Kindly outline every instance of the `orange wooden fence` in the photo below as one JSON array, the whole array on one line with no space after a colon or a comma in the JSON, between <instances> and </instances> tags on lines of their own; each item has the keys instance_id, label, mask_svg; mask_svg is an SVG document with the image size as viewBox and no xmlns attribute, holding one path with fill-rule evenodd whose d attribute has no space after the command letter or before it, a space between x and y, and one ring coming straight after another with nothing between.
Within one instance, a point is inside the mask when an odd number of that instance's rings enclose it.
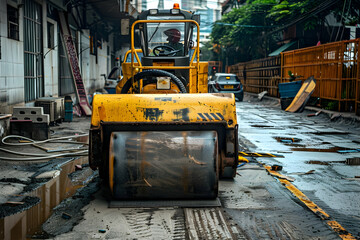
<instances>
[{"instance_id":1,"label":"orange wooden fence","mask_svg":"<svg viewBox=\"0 0 360 240\"><path fill-rule=\"evenodd\" d=\"M298 79L303 80L313 75L316 80L316 88L312 96L320 98L320 101L328 100L337 102L337 111L358 111L359 100L359 60L358 56L359 52L359 39L337 42L286 52L281 54L282 69L281 74L281 82L285 82L289 81L289 77L288 72L290 71L295 75L302 76Z\"/></svg>"},{"instance_id":2,"label":"orange wooden fence","mask_svg":"<svg viewBox=\"0 0 360 240\"><path fill-rule=\"evenodd\" d=\"M304 80L313 75L316 80L316 88L312 96L320 99L320 103L326 107L326 102L331 102L336 104L336 111L355 111L357 115L360 115L360 70L359 66L360 62L360 39L330 43L312 47L295 50L282 53L280 57L274 57L236 64L229 67L227 72L236 73L243 83L245 91L249 92L258 93L267 90L270 96L278 97L278 83L286 82L290 81L289 70L296 76L298 80Z\"/></svg>"}]
</instances>

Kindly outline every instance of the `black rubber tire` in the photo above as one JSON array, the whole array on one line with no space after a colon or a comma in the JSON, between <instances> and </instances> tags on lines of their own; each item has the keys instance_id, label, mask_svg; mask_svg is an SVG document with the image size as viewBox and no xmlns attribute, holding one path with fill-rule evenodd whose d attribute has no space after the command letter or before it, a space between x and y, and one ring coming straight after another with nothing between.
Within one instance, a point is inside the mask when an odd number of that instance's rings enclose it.
<instances>
[{"instance_id":1,"label":"black rubber tire","mask_svg":"<svg viewBox=\"0 0 360 240\"><path fill-rule=\"evenodd\" d=\"M184 85L180 79L173 74L166 71L154 69L152 70L147 70L137 73L134 77L134 83L147 76L151 77L155 77L164 76L170 77L171 81L179 88L181 94L182 93L187 93L185 85ZM132 85L132 82L130 77L124 85L121 91L121 94L127 94L130 89ZM151 79L144 79L143 82L143 86L145 86L152 83L156 83L157 82Z\"/></svg>"}]
</instances>

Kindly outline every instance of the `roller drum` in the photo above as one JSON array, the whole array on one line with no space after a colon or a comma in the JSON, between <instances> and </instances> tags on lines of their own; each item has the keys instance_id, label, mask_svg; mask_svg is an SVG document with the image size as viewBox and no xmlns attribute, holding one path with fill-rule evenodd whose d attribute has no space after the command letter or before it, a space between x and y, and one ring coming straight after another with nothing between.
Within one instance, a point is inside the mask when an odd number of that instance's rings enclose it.
<instances>
[{"instance_id":1,"label":"roller drum","mask_svg":"<svg viewBox=\"0 0 360 240\"><path fill-rule=\"evenodd\" d=\"M114 132L111 134L109 154L109 185L115 199L212 199L217 197L218 191L218 148L218 139L216 131L161 131L155 132L136 131L132 132Z\"/></svg>"}]
</instances>

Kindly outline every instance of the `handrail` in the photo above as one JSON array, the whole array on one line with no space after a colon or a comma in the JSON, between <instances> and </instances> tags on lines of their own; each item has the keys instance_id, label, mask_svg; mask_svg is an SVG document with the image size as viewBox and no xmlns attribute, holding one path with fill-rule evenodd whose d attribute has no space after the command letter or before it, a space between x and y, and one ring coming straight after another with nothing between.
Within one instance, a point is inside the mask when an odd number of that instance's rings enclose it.
<instances>
[{"instance_id":1,"label":"handrail","mask_svg":"<svg viewBox=\"0 0 360 240\"><path fill-rule=\"evenodd\" d=\"M137 54L134 44L134 37L135 27L137 24L144 23L178 23L176 22L185 23L192 23L196 25L197 29L197 44L196 49L193 55L189 64L189 66L183 67L182 66L178 67L170 67L173 69L196 69L196 75L198 75L200 68L200 63L199 65L200 59L200 27L198 23L194 20L189 20L186 19L182 20L138 20L133 23L131 29L131 77L133 82L134 76L134 70L135 68L142 69L160 69L160 68L152 67L147 68L147 67L142 66L141 62L138 55ZM134 63L134 55L138 62L140 66L135 66ZM193 63L195 58L195 54L197 58L195 67L191 66ZM140 86L142 86L142 79L140 82ZM161 68L162 69L169 69L167 68Z\"/></svg>"}]
</instances>

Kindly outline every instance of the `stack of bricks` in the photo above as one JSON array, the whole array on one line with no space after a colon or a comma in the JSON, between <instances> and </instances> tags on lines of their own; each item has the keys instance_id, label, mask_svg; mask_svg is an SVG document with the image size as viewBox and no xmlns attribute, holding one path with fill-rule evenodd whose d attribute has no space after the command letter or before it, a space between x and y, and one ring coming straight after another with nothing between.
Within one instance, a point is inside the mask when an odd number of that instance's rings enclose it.
<instances>
[{"instance_id":1,"label":"stack of bricks","mask_svg":"<svg viewBox=\"0 0 360 240\"><path fill-rule=\"evenodd\" d=\"M13 107L13 115L10 121L10 127L12 135L18 135L30 138L36 140L44 140L49 138L49 124L50 122L49 115L43 113L43 107Z\"/></svg>"}]
</instances>

